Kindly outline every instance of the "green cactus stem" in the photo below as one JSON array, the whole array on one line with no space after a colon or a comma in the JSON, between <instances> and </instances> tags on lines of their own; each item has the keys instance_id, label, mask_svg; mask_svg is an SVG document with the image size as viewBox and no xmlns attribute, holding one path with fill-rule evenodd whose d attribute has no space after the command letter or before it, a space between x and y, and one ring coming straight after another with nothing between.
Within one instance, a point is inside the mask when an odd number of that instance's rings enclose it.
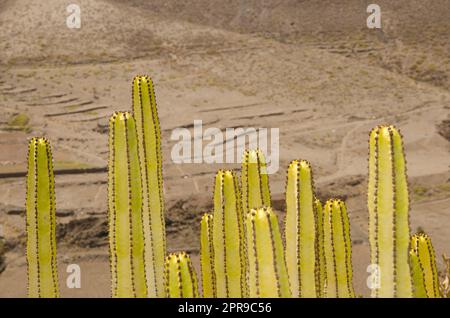
<instances>
[{"instance_id":1,"label":"green cactus stem","mask_svg":"<svg viewBox=\"0 0 450 318\"><path fill-rule=\"evenodd\" d=\"M129 112L115 112L110 120L109 154L108 189L110 258L112 281L112 297L147 297L147 290L145 260L145 247L143 226L142 191L135 121Z\"/></svg>"},{"instance_id":2,"label":"green cactus stem","mask_svg":"<svg viewBox=\"0 0 450 318\"><path fill-rule=\"evenodd\" d=\"M243 155L241 175L242 197L243 214L245 215L252 209L256 209L264 206L269 207L271 206L271 202L269 185L269 181L264 154L259 150L246 150Z\"/></svg>"},{"instance_id":3,"label":"green cactus stem","mask_svg":"<svg viewBox=\"0 0 450 318\"><path fill-rule=\"evenodd\" d=\"M425 234L421 233L412 236L411 241L410 255L411 269L414 286L414 297L419 298L436 298L440 297L438 273L436 264L434 248L433 248L430 237Z\"/></svg>"},{"instance_id":4,"label":"green cactus stem","mask_svg":"<svg viewBox=\"0 0 450 318\"><path fill-rule=\"evenodd\" d=\"M190 257L184 252L180 253L173 253L168 255L165 262L165 275L166 283L165 281L166 295L170 298L199 298L198 290L198 286L196 274L191 262Z\"/></svg>"},{"instance_id":5,"label":"green cactus stem","mask_svg":"<svg viewBox=\"0 0 450 318\"><path fill-rule=\"evenodd\" d=\"M351 298L355 297L353 285L353 280L350 231L349 220L345 204L342 200L332 199L326 202L323 211L323 226L324 248L326 275L325 274L326 291L323 297L336 298Z\"/></svg>"},{"instance_id":6,"label":"green cactus stem","mask_svg":"<svg viewBox=\"0 0 450 318\"><path fill-rule=\"evenodd\" d=\"M201 222L201 237L200 241L201 247L201 251L200 255L201 261L202 286L203 296L205 298L212 298L216 297L216 286L214 267L214 261L213 238L212 240L213 233L212 229L213 225L213 218L212 214L205 213L202 217Z\"/></svg>"},{"instance_id":7,"label":"green cactus stem","mask_svg":"<svg viewBox=\"0 0 450 318\"><path fill-rule=\"evenodd\" d=\"M238 181L234 171L224 171L220 170L217 174L215 179L214 200L213 229L214 266L215 270L217 297L223 298L228 297L237 298L246 296L246 272L245 245L242 213Z\"/></svg>"},{"instance_id":8,"label":"green cactus stem","mask_svg":"<svg viewBox=\"0 0 450 318\"><path fill-rule=\"evenodd\" d=\"M292 296L289 286L289 282L283 250L283 246L277 218L275 213L269 208L261 208L252 211L246 215L246 228L248 267L248 280L249 296L253 298L260 297L260 298L277 297L287 298Z\"/></svg>"},{"instance_id":9,"label":"green cactus stem","mask_svg":"<svg viewBox=\"0 0 450 318\"><path fill-rule=\"evenodd\" d=\"M371 252L371 263L377 266L380 275L379 288L372 289L372 297L412 297L412 285L408 253L410 236L409 221L409 202L406 169L402 138L398 130L392 126L378 126L370 132L369 149L369 171L368 194L369 226L369 236Z\"/></svg>"},{"instance_id":10,"label":"green cactus stem","mask_svg":"<svg viewBox=\"0 0 450 318\"><path fill-rule=\"evenodd\" d=\"M316 277L317 283L316 287L317 289L317 293L319 297L324 297L324 291L326 272L324 245L323 219L323 210L322 205L319 199L315 199L314 203L315 207L316 234Z\"/></svg>"},{"instance_id":11,"label":"green cactus stem","mask_svg":"<svg viewBox=\"0 0 450 318\"><path fill-rule=\"evenodd\" d=\"M135 76L133 83L133 114L136 124L139 154L139 159L141 163L142 188L143 198L143 217L145 244L145 266L148 291L149 297L165 297L164 278L164 266L166 251L166 241L164 211L162 165L161 142L160 128L154 91L152 80L147 76Z\"/></svg>"},{"instance_id":12,"label":"green cactus stem","mask_svg":"<svg viewBox=\"0 0 450 318\"><path fill-rule=\"evenodd\" d=\"M316 260L316 230L313 179L311 168L309 162L302 160L295 160L290 163L287 174L286 195L286 218L285 231L286 247L285 251L287 268L292 295L294 297L307 297L309 298L318 296L316 274L317 265Z\"/></svg>"},{"instance_id":13,"label":"green cactus stem","mask_svg":"<svg viewBox=\"0 0 450 318\"><path fill-rule=\"evenodd\" d=\"M53 162L51 148L49 141L44 138L32 138L29 143L28 154L27 192L26 197L26 225L27 239L26 248L27 252L28 290L28 296L34 298L40 297L47 298L52 298L59 297L57 265L56 256L56 224Z\"/></svg>"}]
</instances>

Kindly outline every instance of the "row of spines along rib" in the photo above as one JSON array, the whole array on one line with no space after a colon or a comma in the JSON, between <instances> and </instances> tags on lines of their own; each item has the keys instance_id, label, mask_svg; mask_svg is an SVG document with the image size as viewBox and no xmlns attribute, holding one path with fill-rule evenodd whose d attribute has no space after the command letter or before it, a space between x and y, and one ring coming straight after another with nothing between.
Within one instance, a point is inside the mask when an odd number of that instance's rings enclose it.
<instances>
[{"instance_id":1,"label":"row of spines along rib","mask_svg":"<svg viewBox=\"0 0 450 318\"><path fill-rule=\"evenodd\" d=\"M402 138L398 130L392 126L378 126L371 131L369 139L369 172L368 195L369 225L369 237L371 253L371 263L377 266L380 276L379 287L372 290L372 297L412 297L412 286L409 261L408 257L410 233L409 224L409 202L406 171L406 165L404 155Z\"/></svg>"},{"instance_id":2,"label":"row of spines along rib","mask_svg":"<svg viewBox=\"0 0 450 318\"><path fill-rule=\"evenodd\" d=\"M414 297L419 298L436 298L440 297L439 282L434 249L429 236L423 233L419 233L411 237L410 248L410 259L414 290Z\"/></svg>"},{"instance_id":3,"label":"row of spines along rib","mask_svg":"<svg viewBox=\"0 0 450 318\"><path fill-rule=\"evenodd\" d=\"M165 290L167 297L172 298L199 298L198 285L196 274L191 262L189 255L184 252L172 253L167 256L165 263Z\"/></svg>"},{"instance_id":4,"label":"row of spines along rib","mask_svg":"<svg viewBox=\"0 0 450 318\"><path fill-rule=\"evenodd\" d=\"M216 295L221 298L226 297L238 298L247 296L246 283L246 269L244 227L239 186L237 176L233 171L228 171L220 170L215 176L214 199L213 224L212 234L214 255L213 259L215 276Z\"/></svg>"},{"instance_id":5,"label":"row of spines along rib","mask_svg":"<svg viewBox=\"0 0 450 318\"><path fill-rule=\"evenodd\" d=\"M144 228L143 223L144 215L142 195L142 182L141 182L135 121L132 115L127 112L116 112L110 119L110 135L109 144L110 150L108 180L109 227L110 259L112 282L112 297L147 297L147 282L146 278Z\"/></svg>"},{"instance_id":6,"label":"row of spines along rib","mask_svg":"<svg viewBox=\"0 0 450 318\"><path fill-rule=\"evenodd\" d=\"M132 105L136 128L138 144L138 152L142 181L143 223L144 227L145 249L146 278L149 297L164 297L165 290L164 285L164 263L166 255L166 241L164 211L163 184L161 142L160 127L154 90L153 81L147 76L136 76L133 81L132 94L133 98Z\"/></svg>"},{"instance_id":7,"label":"row of spines along rib","mask_svg":"<svg viewBox=\"0 0 450 318\"><path fill-rule=\"evenodd\" d=\"M28 293L29 297L44 297L46 298L59 296L56 254L56 223L53 163L51 148L49 141L44 138L32 138L29 143L26 206L27 258Z\"/></svg>"}]
</instances>

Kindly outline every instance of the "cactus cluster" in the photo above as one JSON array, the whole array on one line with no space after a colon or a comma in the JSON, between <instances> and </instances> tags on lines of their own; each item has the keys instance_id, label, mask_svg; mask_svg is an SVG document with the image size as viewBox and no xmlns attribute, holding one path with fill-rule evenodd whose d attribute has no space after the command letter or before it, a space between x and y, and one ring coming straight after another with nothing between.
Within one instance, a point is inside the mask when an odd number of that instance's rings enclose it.
<instances>
[{"instance_id":1,"label":"cactus cluster","mask_svg":"<svg viewBox=\"0 0 450 318\"><path fill-rule=\"evenodd\" d=\"M349 218L345 202L339 199L329 199L323 205L316 195L311 164L305 160L294 160L288 165L285 198L286 206L283 239L277 215L272 206L266 163L262 152L258 150L246 150L243 155L240 179L237 171L219 170L214 179L213 211L203 214L200 225L200 259L202 296L207 298L220 297L356 297L353 285L352 252ZM115 112L109 120L108 206L111 283L112 297L200 297L197 275L188 254L182 252L166 255L161 146L161 136L152 80L146 76L136 76L132 86L132 112ZM448 286L439 285L434 252L430 238L423 233L410 237L409 222L409 204L405 161L401 135L394 126L378 126L369 135L369 176L368 189L369 237L371 252L371 262L381 272L379 284L372 291L372 297L439 297ZM50 143L44 138L32 138L29 145L26 208L28 282L29 297L58 297L58 277L56 259L56 229L54 181Z\"/></svg>"}]
</instances>

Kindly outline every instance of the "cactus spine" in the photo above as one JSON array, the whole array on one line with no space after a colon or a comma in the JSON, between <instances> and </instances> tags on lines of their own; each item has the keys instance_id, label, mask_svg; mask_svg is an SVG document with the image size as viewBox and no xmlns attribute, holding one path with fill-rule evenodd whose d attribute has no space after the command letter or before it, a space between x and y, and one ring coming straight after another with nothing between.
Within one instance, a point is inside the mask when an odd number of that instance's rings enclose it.
<instances>
[{"instance_id":1,"label":"cactus spine","mask_svg":"<svg viewBox=\"0 0 450 318\"><path fill-rule=\"evenodd\" d=\"M145 262L148 291L149 297L164 297L165 290L164 285L164 265L166 253L166 241L164 213L163 185L161 143L160 128L155 95L152 80L147 76L135 76L133 83L133 101L132 103L133 113L136 123L139 154L139 158L141 165L142 186L143 198L143 217L145 241Z\"/></svg>"},{"instance_id":2,"label":"cactus spine","mask_svg":"<svg viewBox=\"0 0 450 318\"><path fill-rule=\"evenodd\" d=\"M51 148L49 141L44 138L32 138L29 143L28 156L27 190L26 203L27 259L28 269L28 295L33 298L40 297L50 298L59 297L57 265L56 256L56 224L54 183L53 166Z\"/></svg>"},{"instance_id":3,"label":"cactus spine","mask_svg":"<svg viewBox=\"0 0 450 318\"><path fill-rule=\"evenodd\" d=\"M405 160L403 150L402 137L394 126L378 126L370 132L369 149L369 172L368 195L369 225L369 236L371 251L371 263L377 265L380 275L380 287L372 290L372 297L412 297L412 287L408 257L410 233L409 226L409 203Z\"/></svg>"},{"instance_id":4,"label":"cactus spine","mask_svg":"<svg viewBox=\"0 0 450 318\"><path fill-rule=\"evenodd\" d=\"M198 290L198 286L196 274L194 270L189 256L184 252L179 253L174 253L167 256L165 263L166 295L170 298L199 298Z\"/></svg>"},{"instance_id":5,"label":"cactus spine","mask_svg":"<svg viewBox=\"0 0 450 318\"><path fill-rule=\"evenodd\" d=\"M414 296L418 298L440 298L438 274L436 264L434 248L433 248L430 237L425 234L421 233L412 236L411 241L410 258L412 275L414 286Z\"/></svg>"},{"instance_id":6,"label":"cactus spine","mask_svg":"<svg viewBox=\"0 0 450 318\"><path fill-rule=\"evenodd\" d=\"M286 223L285 230L286 248L285 252L291 290L293 297L318 297L316 275L316 233L313 179L311 168L309 162L302 160L294 160L289 164L286 189Z\"/></svg>"},{"instance_id":7,"label":"cactus spine","mask_svg":"<svg viewBox=\"0 0 450 318\"><path fill-rule=\"evenodd\" d=\"M337 199L333 199L327 201L324 207L323 214L324 248L326 275L325 279L326 285L326 291L323 297L344 298L350 298L354 297L351 248L351 242L349 221L345 203Z\"/></svg>"},{"instance_id":8,"label":"cactus spine","mask_svg":"<svg viewBox=\"0 0 450 318\"><path fill-rule=\"evenodd\" d=\"M259 150L246 150L243 156L241 176L242 196L242 204L244 213L244 217L251 209L256 209L262 207L271 207L271 202L269 184L268 176L266 166L266 162L263 153Z\"/></svg>"},{"instance_id":9,"label":"cactus spine","mask_svg":"<svg viewBox=\"0 0 450 318\"><path fill-rule=\"evenodd\" d=\"M314 203L315 207L316 234L316 253L317 261L316 265L317 267L316 269L317 293L319 297L324 297L324 292L326 273L325 255L324 248L324 241L323 218L323 210L322 205L319 199L315 199Z\"/></svg>"},{"instance_id":10,"label":"cactus spine","mask_svg":"<svg viewBox=\"0 0 450 318\"><path fill-rule=\"evenodd\" d=\"M116 112L110 119L110 134L109 145L110 149L109 166L109 183L108 188L110 257L112 280L112 297L147 297L146 277L144 260L145 254L145 247L143 225L142 192L135 121L129 113Z\"/></svg>"},{"instance_id":11,"label":"cactus spine","mask_svg":"<svg viewBox=\"0 0 450 318\"><path fill-rule=\"evenodd\" d=\"M230 297L234 298L239 297L244 297L246 294L246 272L245 245L242 213L239 189L237 177L233 171L224 171L220 170L217 174L215 179L214 202L213 227L213 239L214 263L216 282L217 298Z\"/></svg>"},{"instance_id":12,"label":"cactus spine","mask_svg":"<svg viewBox=\"0 0 450 318\"><path fill-rule=\"evenodd\" d=\"M202 283L203 297L206 298L212 298L216 297L216 286L214 267L213 240L212 238L213 234L212 230L213 222L213 218L212 214L205 213L201 220L201 237L200 241L201 247L201 254L200 252L201 264Z\"/></svg>"},{"instance_id":13,"label":"cactus spine","mask_svg":"<svg viewBox=\"0 0 450 318\"><path fill-rule=\"evenodd\" d=\"M259 297L263 298L272 297L282 297L284 298L291 297L289 282L283 250L283 246L277 218L275 214L270 208L262 208L253 210L246 215L246 228L248 267L248 279L249 297Z\"/></svg>"}]
</instances>

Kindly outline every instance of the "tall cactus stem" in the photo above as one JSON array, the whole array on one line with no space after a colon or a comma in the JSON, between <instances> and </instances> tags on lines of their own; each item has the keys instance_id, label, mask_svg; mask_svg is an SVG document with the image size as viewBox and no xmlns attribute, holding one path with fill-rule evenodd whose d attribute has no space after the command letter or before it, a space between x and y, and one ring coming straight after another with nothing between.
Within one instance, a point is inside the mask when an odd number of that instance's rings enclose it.
<instances>
[{"instance_id":1,"label":"tall cactus stem","mask_svg":"<svg viewBox=\"0 0 450 318\"><path fill-rule=\"evenodd\" d=\"M143 216L145 244L145 258L146 275L149 297L165 297L164 278L164 267L166 252L166 241L164 211L163 186L161 143L160 127L153 84L152 80L147 76L136 76L133 81L132 89L133 103L132 101L133 115L136 122L139 159L141 163L142 189L143 195Z\"/></svg>"},{"instance_id":2,"label":"tall cactus stem","mask_svg":"<svg viewBox=\"0 0 450 318\"><path fill-rule=\"evenodd\" d=\"M202 285L203 297L206 298L212 298L216 297L216 281L214 269L214 259L213 238L213 233L212 229L213 225L213 218L212 214L205 213L201 220L201 237L200 241L201 247L201 256L200 254L201 262Z\"/></svg>"},{"instance_id":3,"label":"tall cactus stem","mask_svg":"<svg viewBox=\"0 0 450 318\"><path fill-rule=\"evenodd\" d=\"M286 247L285 252L291 290L293 297L302 297L313 298L318 296L316 274L317 263L316 262L316 230L314 196L313 177L310 164L304 160L295 160L290 163L287 174L286 195L286 218L285 231Z\"/></svg>"},{"instance_id":4,"label":"tall cactus stem","mask_svg":"<svg viewBox=\"0 0 450 318\"><path fill-rule=\"evenodd\" d=\"M189 255L184 252L180 253L173 253L168 255L165 262L165 277L166 281L165 283L166 295L170 298L199 298L197 277L191 262Z\"/></svg>"},{"instance_id":5,"label":"tall cactus stem","mask_svg":"<svg viewBox=\"0 0 450 318\"><path fill-rule=\"evenodd\" d=\"M436 264L434 248L433 248L430 237L423 233L412 236L411 241L410 256L411 268L414 286L414 297L419 298L436 298L440 297L438 273Z\"/></svg>"},{"instance_id":6,"label":"tall cactus stem","mask_svg":"<svg viewBox=\"0 0 450 318\"><path fill-rule=\"evenodd\" d=\"M327 288L324 297L339 298L354 298L352 263L350 229L348 216L345 203L338 199L327 200L323 210L323 218L324 248L326 275L325 279Z\"/></svg>"},{"instance_id":7,"label":"tall cactus stem","mask_svg":"<svg viewBox=\"0 0 450 318\"><path fill-rule=\"evenodd\" d=\"M315 199L314 203L315 207L316 234L316 267L317 265L316 271L317 289L317 293L319 297L324 297L324 292L326 273L326 267L324 247L324 241L323 218L323 208L321 203L319 199Z\"/></svg>"},{"instance_id":8,"label":"tall cactus stem","mask_svg":"<svg viewBox=\"0 0 450 318\"><path fill-rule=\"evenodd\" d=\"M132 116L126 112L115 112L110 120L110 138L109 143L110 147L108 189L110 258L112 281L112 297L147 297L147 287L145 267L145 246L143 226L142 189L135 122Z\"/></svg>"},{"instance_id":9,"label":"tall cactus stem","mask_svg":"<svg viewBox=\"0 0 450 318\"><path fill-rule=\"evenodd\" d=\"M243 212L244 216L252 209L256 209L262 207L271 207L271 201L269 183L265 158L263 152L258 149L256 150L246 150L243 155L241 175L242 199Z\"/></svg>"},{"instance_id":10,"label":"tall cactus stem","mask_svg":"<svg viewBox=\"0 0 450 318\"><path fill-rule=\"evenodd\" d=\"M29 143L28 154L28 163L26 205L26 223L27 241L26 245L27 255L28 296L34 298L40 297L47 298L52 298L59 297L58 279L56 255L56 222L53 162L51 148L49 141L44 138L32 138Z\"/></svg>"},{"instance_id":11,"label":"tall cactus stem","mask_svg":"<svg viewBox=\"0 0 450 318\"><path fill-rule=\"evenodd\" d=\"M248 270L248 280L249 296L253 298L258 297L262 298L273 297L282 297L284 298L291 297L289 282L283 250L283 246L277 218L275 213L269 208L262 208L253 210L246 215L246 226L247 250L249 263Z\"/></svg>"},{"instance_id":12,"label":"tall cactus stem","mask_svg":"<svg viewBox=\"0 0 450 318\"><path fill-rule=\"evenodd\" d=\"M410 234L409 221L409 202L406 169L402 138L398 130L393 126L378 126L371 131L369 141L369 171L368 194L369 226L369 236L371 252L371 263L379 269L380 285L372 290L372 297L412 297L412 286L410 268L408 255Z\"/></svg>"},{"instance_id":13,"label":"tall cactus stem","mask_svg":"<svg viewBox=\"0 0 450 318\"><path fill-rule=\"evenodd\" d=\"M244 228L239 187L237 177L233 171L224 171L220 170L217 174L215 179L214 200L213 229L213 239L214 263L216 282L217 297L245 297L246 293L246 270L245 249Z\"/></svg>"}]
</instances>

